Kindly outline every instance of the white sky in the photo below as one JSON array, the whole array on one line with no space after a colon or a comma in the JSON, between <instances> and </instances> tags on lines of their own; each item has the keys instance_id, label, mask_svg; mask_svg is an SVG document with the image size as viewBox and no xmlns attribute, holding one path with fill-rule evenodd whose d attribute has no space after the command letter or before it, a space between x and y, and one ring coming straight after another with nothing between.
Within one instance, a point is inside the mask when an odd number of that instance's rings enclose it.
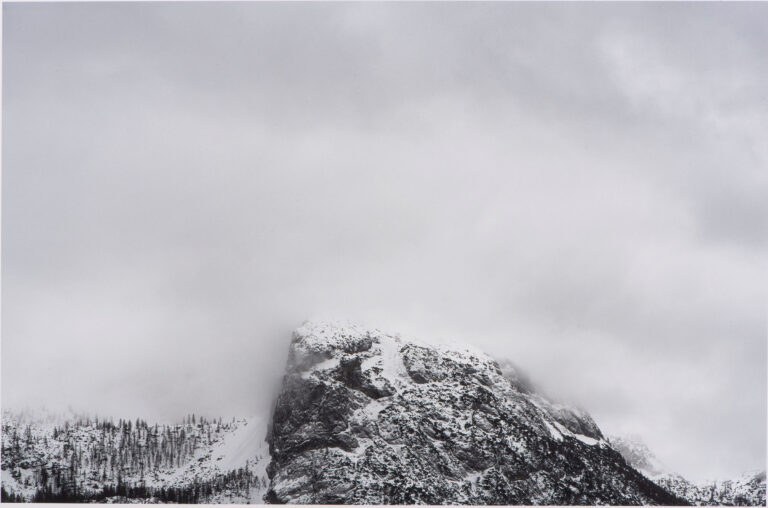
<instances>
[{"instance_id":1,"label":"white sky","mask_svg":"<svg viewBox=\"0 0 768 508\"><path fill-rule=\"evenodd\" d=\"M3 4L2 405L66 406L120 416L174 419L188 412L237 415L265 412L279 383L291 328L316 315L350 319L416 335L462 339L518 363L547 392L583 405L607 433L637 433L673 468L694 478L728 475L766 464L766 258L768 242L768 38L768 3L602 4L151 3L7 4Z\"/></svg>"}]
</instances>

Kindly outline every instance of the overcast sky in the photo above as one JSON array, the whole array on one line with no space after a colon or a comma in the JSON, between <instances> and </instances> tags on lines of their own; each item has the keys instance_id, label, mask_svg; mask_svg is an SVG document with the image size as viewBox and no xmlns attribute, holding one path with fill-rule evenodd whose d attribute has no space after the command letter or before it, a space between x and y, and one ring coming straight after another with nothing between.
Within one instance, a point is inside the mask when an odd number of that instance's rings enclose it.
<instances>
[{"instance_id":1,"label":"overcast sky","mask_svg":"<svg viewBox=\"0 0 768 508\"><path fill-rule=\"evenodd\" d=\"M766 261L768 253L768 37L768 4L403 4L7 3L3 5L2 345L2 406L64 406L111 415L173 420L186 413L236 415L265 413L279 383L291 329L310 317L349 319L417 336L463 340L519 364L545 392L583 405L608 434L639 434L669 467L695 478L728 475L764 466L766 442Z\"/></svg>"}]
</instances>

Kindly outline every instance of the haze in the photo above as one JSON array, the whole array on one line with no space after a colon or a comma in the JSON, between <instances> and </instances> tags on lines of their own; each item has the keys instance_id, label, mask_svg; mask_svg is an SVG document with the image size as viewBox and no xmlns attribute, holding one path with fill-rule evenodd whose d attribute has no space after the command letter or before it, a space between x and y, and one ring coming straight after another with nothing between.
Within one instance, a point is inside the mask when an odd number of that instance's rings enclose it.
<instances>
[{"instance_id":1,"label":"haze","mask_svg":"<svg viewBox=\"0 0 768 508\"><path fill-rule=\"evenodd\" d=\"M307 318L345 319L427 338L462 339L521 366L546 393L584 406L608 434L639 434L669 467L693 478L722 477L766 466L766 265L768 221L768 117L765 92L768 87L768 3L627 4L436 3L147 3L3 4L2 407L63 407L124 417L174 420L190 412L214 416L265 414L279 384L291 330Z\"/></svg>"}]
</instances>

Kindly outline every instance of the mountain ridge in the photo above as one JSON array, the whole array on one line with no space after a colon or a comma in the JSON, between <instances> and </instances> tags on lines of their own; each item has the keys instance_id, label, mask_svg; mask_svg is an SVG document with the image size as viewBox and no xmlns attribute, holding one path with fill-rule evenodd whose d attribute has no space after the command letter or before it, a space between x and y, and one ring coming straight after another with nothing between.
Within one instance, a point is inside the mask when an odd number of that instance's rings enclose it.
<instances>
[{"instance_id":1,"label":"mountain ridge","mask_svg":"<svg viewBox=\"0 0 768 508\"><path fill-rule=\"evenodd\" d=\"M3 501L194 502L218 503L387 504L666 504L765 504L765 476L706 487L665 472L648 448L606 436L588 412L548 399L511 361L498 361L474 347L430 343L351 324L307 322L292 334L281 390L270 418L211 420L192 416L175 425L151 425L142 420L114 420L72 416L60 417L2 413L2 483Z\"/></svg>"},{"instance_id":2,"label":"mountain ridge","mask_svg":"<svg viewBox=\"0 0 768 508\"><path fill-rule=\"evenodd\" d=\"M655 455L637 436L629 437L613 436L608 439L611 444L628 462L654 482L671 492L686 499L695 505L716 505L753 506L766 505L766 470L757 470L745 472L733 478L701 481L692 481L671 470L663 463Z\"/></svg>"}]
</instances>

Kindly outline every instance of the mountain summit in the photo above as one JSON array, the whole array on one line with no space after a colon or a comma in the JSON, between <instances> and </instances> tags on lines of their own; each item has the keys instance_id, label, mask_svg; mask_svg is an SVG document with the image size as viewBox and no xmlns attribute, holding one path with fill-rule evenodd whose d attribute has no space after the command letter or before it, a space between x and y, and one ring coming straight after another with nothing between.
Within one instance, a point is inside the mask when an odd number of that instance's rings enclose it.
<instances>
[{"instance_id":1,"label":"mountain summit","mask_svg":"<svg viewBox=\"0 0 768 508\"><path fill-rule=\"evenodd\" d=\"M551 403L519 384L519 376L482 353L414 343L376 330L330 324L306 324L294 333L281 394L277 400L268 439L272 460L267 471L271 479L266 501L275 503L452 504L652 504L683 505L686 501L667 492L634 469L607 442L588 414Z\"/></svg>"}]
</instances>

